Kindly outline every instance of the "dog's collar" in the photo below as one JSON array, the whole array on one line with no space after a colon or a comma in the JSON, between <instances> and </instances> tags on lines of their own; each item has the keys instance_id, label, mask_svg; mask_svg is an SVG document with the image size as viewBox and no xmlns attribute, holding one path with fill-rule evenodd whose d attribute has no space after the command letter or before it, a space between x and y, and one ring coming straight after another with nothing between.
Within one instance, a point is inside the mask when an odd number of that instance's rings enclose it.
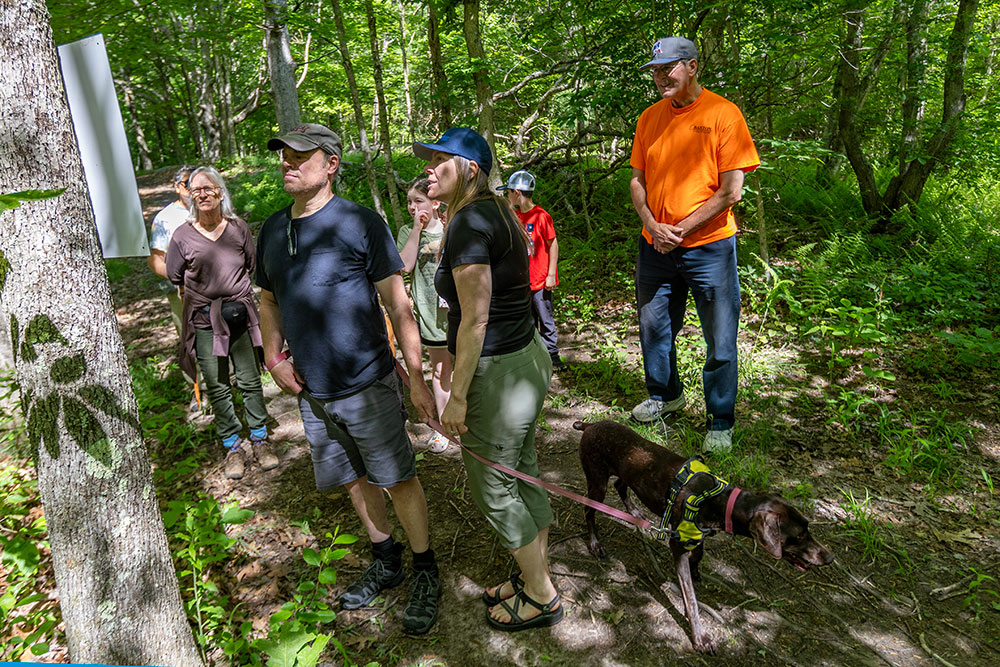
<instances>
[{"instance_id":1,"label":"dog's collar","mask_svg":"<svg viewBox=\"0 0 1000 667\"><path fill-rule=\"evenodd\" d=\"M707 500L724 492L732 487L727 481L712 473L701 457L697 455L687 460L676 473L669 492L666 507L662 517L658 533L658 539L662 540L669 537L671 541L678 541L686 550L693 550L701 544L706 536L715 533L711 530L702 530L696 522L701 505ZM690 494L685 498L681 521L675 529L669 529L668 526L673 506L679 492L684 488L698 475L706 476L715 482L714 486L699 494Z\"/></svg>"},{"instance_id":2,"label":"dog's collar","mask_svg":"<svg viewBox=\"0 0 1000 667\"><path fill-rule=\"evenodd\" d=\"M733 534L732 511L739 496L743 491L737 487L732 487L726 506L724 518L724 529L726 533Z\"/></svg>"}]
</instances>

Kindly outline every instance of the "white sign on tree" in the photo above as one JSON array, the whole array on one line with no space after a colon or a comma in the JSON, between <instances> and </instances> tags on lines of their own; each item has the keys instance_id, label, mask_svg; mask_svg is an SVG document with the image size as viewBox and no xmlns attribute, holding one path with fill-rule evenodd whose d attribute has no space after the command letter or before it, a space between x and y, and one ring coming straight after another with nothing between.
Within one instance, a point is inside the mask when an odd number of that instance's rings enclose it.
<instances>
[{"instance_id":1,"label":"white sign on tree","mask_svg":"<svg viewBox=\"0 0 1000 667\"><path fill-rule=\"evenodd\" d=\"M128 144L102 34L97 34L75 42L57 47L70 111L89 191L104 257L149 256L149 250L145 226Z\"/></svg>"}]
</instances>

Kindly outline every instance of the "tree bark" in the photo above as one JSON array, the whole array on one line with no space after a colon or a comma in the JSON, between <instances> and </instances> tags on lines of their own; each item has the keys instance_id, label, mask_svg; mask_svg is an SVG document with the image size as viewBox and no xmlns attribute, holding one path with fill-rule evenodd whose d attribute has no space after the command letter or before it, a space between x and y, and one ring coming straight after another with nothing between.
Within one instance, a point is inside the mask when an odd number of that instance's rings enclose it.
<instances>
[{"instance_id":1,"label":"tree bark","mask_svg":"<svg viewBox=\"0 0 1000 667\"><path fill-rule=\"evenodd\" d=\"M123 100L127 109L137 150L139 168L145 170L152 170L153 164L143 128L138 116L138 111L132 86L130 71L126 68L122 73L121 80Z\"/></svg>"},{"instance_id":2,"label":"tree bark","mask_svg":"<svg viewBox=\"0 0 1000 667\"><path fill-rule=\"evenodd\" d=\"M373 204L379 215L385 219L386 215L381 199L371 155L371 149L367 133L366 124L360 98L356 79L352 64L344 25L342 8L339 0L332 0L331 5L334 12L336 26L338 33L339 47L346 76L348 81L356 123L359 135L365 170L373 200Z\"/></svg>"},{"instance_id":3,"label":"tree bark","mask_svg":"<svg viewBox=\"0 0 1000 667\"><path fill-rule=\"evenodd\" d=\"M29 439L34 446L39 490L45 512L56 581L71 659L78 663L190 666L201 665L181 600L141 434L122 341L118 329L45 6L41 0L0 0L0 108L4 109L0 133L0 192L65 188L65 193L54 199L27 203L3 215L0 227L0 318L11 337Z\"/></svg>"},{"instance_id":4,"label":"tree bark","mask_svg":"<svg viewBox=\"0 0 1000 667\"><path fill-rule=\"evenodd\" d=\"M410 72L407 54L407 34L405 22L405 3L401 0L399 1L400 12L400 43L401 59L406 107L406 116L410 142L415 141L415 130L412 99L409 76Z\"/></svg>"},{"instance_id":5,"label":"tree bark","mask_svg":"<svg viewBox=\"0 0 1000 667\"><path fill-rule=\"evenodd\" d=\"M490 185L495 191L501 184L500 174L501 170L495 146L495 130L493 96L493 90L490 82L488 64L480 33L479 22L480 0L463 0L464 17L463 30L475 85L477 102L476 111L478 118L478 131L487 140L494 157L494 166L490 176Z\"/></svg>"},{"instance_id":6,"label":"tree bark","mask_svg":"<svg viewBox=\"0 0 1000 667\"><path fill-rule=\"evenodd\" d=\"M373 66L372 71L377 101L379 130L385 164L386 178L390 208L392 213L394 230L398 230L404 222L400 209L394 165L392 159L391 133L388 114L388 109L384 95L382 61L377 31L377 26L372 4L368 1L365 5L369 32L369 39Z\"/></svg>"},{"instance_id":7,"label":"tree bark","mask_svg":"<svg viewBox=\"0 0 1000 667\"><path fill-rule=\"evenodd\" d=\"M301 124L301 117L295 77L295 64L292 58L287 27L287 0L263 0L265 15L265 31L267 44L268 66L277 122L281 133L288 132Z\"/></svg>"},{"instance_id":8,"label":"tree bark","mask_svg":"<svg viewBox=\"0 0 1000 667\"><path fill-rule=\"evenodd\" d=\"M208 162L214 162L219 159L221 150L221 136L219 131L215 98L216 76L212 55L211 46L207 39L203 39L200 44L201 60L199 65L196 69L198 86L198 119L203 139L201 157Z\"/></svg>"},{"instance_id":9,"label":"tree bark","mask_svg":"<svg viewBox=\"0 0 1000 667\"><path fill-rule=\"evenodd\" d=\"M452 126L452 118L450 102L450 92L441 54L440 29L440 23L435 4L437 0L428 0L428 45L434 95L433 96L436 103L435 123L438 134L442 133Z\"/></svg>"}]
</instances>

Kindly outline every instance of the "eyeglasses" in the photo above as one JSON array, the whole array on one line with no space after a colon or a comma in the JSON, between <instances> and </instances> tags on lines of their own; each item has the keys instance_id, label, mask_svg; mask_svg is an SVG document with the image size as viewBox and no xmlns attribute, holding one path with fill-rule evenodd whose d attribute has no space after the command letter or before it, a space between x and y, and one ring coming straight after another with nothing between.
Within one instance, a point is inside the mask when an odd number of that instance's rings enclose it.
<instances>
[{"instance_id":1,"label":"eyeglasses","mask_svg":"<svg viewBox=\"0 0 1000 667\"><path fill-rule=\"evenodd\" d=\"M669 74L680 64L686 64L687 60L678 60L672 63L653 67L651 69L654 76L665 76Z\"/></svg>"},{"instance_id":2,"label":"eyeglasses","mask_svg":"<svg viewBox=\"0 0 1000 667\"><path fill-rule=\"evenodd\" d=\"M286 228L287 249L290 257L295 257L297 253L297 233L293 235L293 232L291 223L291 219L289 219Z\"/></svg>"},{"instance_id":3,"label":"eyeglasses","mask_svg":"<svg viewBox=\"0 0 1000 667\"><path fill-rule=\"evenodd\" d=\"M191 195L196 197L204 195L211 197L216 195L219 191L219 189L214 187L202 187L189 190Z\"/></svg>"}]
</instances>

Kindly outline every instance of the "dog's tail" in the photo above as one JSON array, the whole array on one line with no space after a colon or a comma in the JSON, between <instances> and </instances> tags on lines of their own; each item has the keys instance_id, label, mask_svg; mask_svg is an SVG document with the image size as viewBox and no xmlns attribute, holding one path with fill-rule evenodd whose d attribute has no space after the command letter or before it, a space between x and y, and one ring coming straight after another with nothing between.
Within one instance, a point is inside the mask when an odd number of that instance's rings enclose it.
<instances>
[{"instance_id":1,"label":"dog's tail","mask_svg":"<svg viewBox=\"0 0 1000 667\"><path fill-rule=\"evenodd\" d=\"M573 428L580 431L584 431L587 427L591 425L583 421L575 421L573 424Z\"/></svg>"}]
</instances>

